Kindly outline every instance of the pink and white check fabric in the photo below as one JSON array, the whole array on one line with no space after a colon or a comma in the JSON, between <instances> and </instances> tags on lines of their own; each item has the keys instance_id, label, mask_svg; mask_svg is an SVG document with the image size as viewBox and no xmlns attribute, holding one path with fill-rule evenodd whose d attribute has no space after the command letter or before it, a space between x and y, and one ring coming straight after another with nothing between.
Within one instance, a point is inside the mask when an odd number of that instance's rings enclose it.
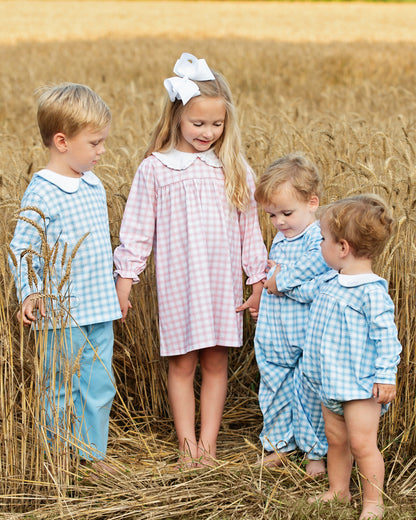
<instances>
[{"instance_id":1,"label":"pink and white check fabric","mask_svg":"<svg viewBox=\"0 0 416 520\"><path fill-rule=\"evenodd\" d=\"M138 168L126 206L120 232L121 245L115 250L114 259L117 275L138 281L138 275L143 271L153 246L155 257L159 312L160 348L162 357L183 354L190 351L217 345L237 347L242 346L242 314L234 311L243 302L242 267L247 275L247 284L252 284L264 278L267 256L257 217L257 206L252 196L250 208L243 214L230 206L224 191L224 176L220 161L213 151L191 154L175 151L164 154L158 153L146 158ZM249 171L248 182L253 193L255 184Z\"/></svg>"}]
</instances>

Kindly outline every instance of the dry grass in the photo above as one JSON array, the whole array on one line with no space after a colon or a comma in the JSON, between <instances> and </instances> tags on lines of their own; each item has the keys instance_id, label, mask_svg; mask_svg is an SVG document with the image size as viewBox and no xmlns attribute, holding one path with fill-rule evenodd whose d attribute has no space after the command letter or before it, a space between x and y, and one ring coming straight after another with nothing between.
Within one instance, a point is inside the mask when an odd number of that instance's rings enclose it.
<instances>
[{"instance_id":1,"label":"dry grass","mask_svg":"<svg viewBox=\"0 0 416 520\"><path fill-rule=\"evenodd\" d=\"M325 202L358 191L377 191L392 204L398 223L397 233L377 265L378 272L387 278L397 310L397 321L404 350L400 367L398 400L383 420L380 441L387 462L386 487L387 519L413 519L416 515L415 425L416 361L415 213L416 201L416 143L415 94L416 42L394 43L394 23L381 31L386 41L370 41L364 30L359 42L326 44L312 19L308 22L308 42L256 41L239 38L202 39L203 29L188 34L188 39L136 36L148 22L121 36L124 26L114 16L114 33L117 37L86 41L65 41L45 42L20 40L43 32L36 18L41 11L29 11L37 2L0 2L0 17L10 28L10 40L2 32L0 92L0 196L2 245L9 242L13 231L15 211L32 172L44 165L46 156L35 125L34 89L45 83L66 80L86 83L99 92L113 110L114 122L106 154L96 171L107 188L113 243L117 244L120 221L131 180L159 111L163 80L171 71L175 59L185 50L204 57L229 78L238 108L248 160L258 174L275 157L293 150L305 150L319 166L325 180ZM0 262L0 505L1 518L130 519L262 519L354 519L359 509L359 488L355 477L353 506L329 505L318 508L307 504L307 498L325 484L306 481L298 454L283 470L262 470L254 465L261 453L257 437L262 424L256 394L258 379L252 345L253 326L248 319L245 325L246 345L230 355L229 391L219 443L219 468L182 473L175 472L176 443L167 405L165 362L158 357L157 310L153 265L148 267L141 286L134 289L134 310L124 327L116 323L115 372L119 391L112 414L109 455L123 473L116 477L104 476L97 481L81 480L82 472L68 455L50 460L37 426L36 362L40 346L30 334L20 332L15 320L17 305L3 247ZM331 26L368 7L386 12L384 5L347 4L342 17L334 4L327 4L326 15L338 13ZM23 26L2 17L5 7L25 8L31 23ZM129 9L160 8L160 4L127 2L119 12L132 21ZM389 16L411 21L409 6L396 6ZM61 37L66 37L73 2L60 2L66 14ZM300 4L291 19L301 28L300 20L311 6ZM175 1L163 6L165 18L176 19ZM108 34L90 21L88 39ZM273 231L262 216L265 241L270 244ZM377 22L374 10L369 18L360 18L364 27ZM239 6L241 18L254 7L250 4ZM102 2L96 18L108 10L111 2ZM273 4L255 4L257 10L270 9ZM81 30L86 18L80 15L77 30ZM200 4L186 3L190 12ZM224 9L228 3L212 4Z\"/></svg>"},{"instance_id":2,"label":"dry grass","mask_svg":"<svg viewBox=\"0 0 416 520\"><path fill-rule=\"evenodd\" d=\"M223 1L219 2L189 1L110 1L32 0L28 1L14 0L4 1L0 2L0 18L7 29L0 34L0 42L8 44L25 41L84 40L94 40L105 37L114 39L144 37L198 38L234 38L294 42L331 42L335 41L350 42L360 41L383 42L415 41L414 23L416 12L416 5L408 4L403 5L355 2L351 3L303 2L259 2Z\"/></svg>"}]
</instances>

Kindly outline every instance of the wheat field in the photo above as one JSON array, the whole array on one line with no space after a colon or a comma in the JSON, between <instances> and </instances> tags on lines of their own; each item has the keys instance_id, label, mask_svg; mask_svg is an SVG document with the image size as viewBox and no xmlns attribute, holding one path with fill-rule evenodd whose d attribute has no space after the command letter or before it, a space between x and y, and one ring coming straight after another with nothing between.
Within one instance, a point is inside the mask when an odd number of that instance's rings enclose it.
<instances>
[{"instance_id":1,"label":"wheat field","mask_svg":"<svg viewBox=\"0 0 416 520\"><path fill-rule=\"evenodd\" d=\"M176 443L167 400L165 363L158 355L157 308L153 263L149 265L132 298L134 309L124 326L117 322L114 363L118 392L111 415L109 457L121 474L87 478L68 453L50 451L41 437L37 423L40 398L36 389L42 336L20 330L15 317L18 307L8 266L6 245L10 242L16 220L16 211L32 173L44 165L47 157L36 128L35 90L42 85L69 80L88 84L102 96L113 112L113 122L106 153L95 170L106 186L113 246L117 246L119 226L130 184L160 110L164 78L171 75L175 60L185 51L200 56L229 79L238 111L246 155L257 176L277 156L302 149L320 168L325 185L324 203L356 192L373 191L385 197L392 206L397 224L395 235L374 268L388 280L403 350L398 379L398 397L380 427L380 443L386 462L386 519L415 519L416 492L416 333L415 228L416 188L416 61L415 4L224 2L103 2L65 1L0 1L0 201L1 215L0 310L0 518L82 519L356 519L361 506L357 474L352 481L353 504L310 505L306 499L327 484L307 480L302 459L297 453L283 469L262 469L255 464L262 455L258 438L262 421L257 401L258 374L253 353L253 323L246 317L244 347L230 353L229 390L219 440L217 468L182 472L175 471ZM266 244L270 245L274 233L263 214L259 214Z\"/></svg>"}]
</instances>

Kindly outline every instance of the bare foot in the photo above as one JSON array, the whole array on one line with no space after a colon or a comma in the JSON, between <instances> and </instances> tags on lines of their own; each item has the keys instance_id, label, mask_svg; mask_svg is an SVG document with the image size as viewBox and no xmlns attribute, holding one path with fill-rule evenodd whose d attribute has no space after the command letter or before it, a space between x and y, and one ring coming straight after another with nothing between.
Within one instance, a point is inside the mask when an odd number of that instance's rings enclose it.
<instances>
[{"instance_id":1,"label":"bare foot","mask_svg":"<svg viewBox=\"0 0 416 520\"><path fill-rule=\"evenodd\" d=\"M88 473L90 478L94 480L98 480L99 476L108 475L121 475L122 471L116 467L103 460L96 460L92 461L86 460L81 460L80 465L86 469Z\"/></svg>"},{"instance_id":2,"label":"bare foot","mask_svg":"<svg viewBox=\"0 0 416 520\"><path fill-rule=\"evenodd\" d=\"M325 475L326 471L325 463L323 459L319 459L321 460L308 460L305 470L307 474L308 475L312 478L316 478Z\"/></svg>"},{"instance_id":3,"label":"bare foot","mask_svg":"<svg viewBox=\"0 0 416 520\"><path fill-rule=\"evenodd\" d=\"M270 468L282 467L287 460L287 457L283 454L281 453L273 452L268 455L264 457L262 462L263 466Z\"/></svg>"},{"instance_id":4,"label":"bare foot","mask_svg":"<svg viewBox=\"0 0 416 520\"><path fill-rule=\"evenodd\" d=\"M363 503L363 508L359 520L382 520L384 513L384 505L377 502L370 502L366 501L368 502Z\"/></svg>"},{"instance_id":5,"label":"bare foot","mask_svg":"<svg viewBox=\"0 0 416 520\"><path fill-rule=\"evenodd\" d=\"M334 501L338 501L344 503L349 503L351 500L351 495L349 491L345 492L334 492L329 490L315 497L308 498L308 503L314 503Z\"/></svg>"},{"instance_id":6,"label":"bare foot","mask_svg":"<svg viewBox=\"0 0 416 520\"><path fill-rule=\"evenodd\" d=\"M198 462L188 453L180 453L177 463L175 467L176 470L181 471L192 469L198 467Z\"/></svg>"},{"instance_id":7,"label":"bare foot","mask_svg":"<svg viewBox=\"0 0 416 520\"><path fill-rule=\"evenodd\" d=\"M200 446L198 446L198 467L213 467L217 464L216 461L216 451L212 452L205 449Z\"/></svg>"}]
</instances>

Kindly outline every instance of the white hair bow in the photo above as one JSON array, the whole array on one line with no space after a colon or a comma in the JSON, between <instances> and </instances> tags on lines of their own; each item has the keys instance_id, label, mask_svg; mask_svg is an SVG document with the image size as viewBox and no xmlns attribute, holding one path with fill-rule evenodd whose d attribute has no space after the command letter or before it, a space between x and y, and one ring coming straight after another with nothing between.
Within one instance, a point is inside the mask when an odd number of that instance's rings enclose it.
<instances>
[{"instance_id":1,"label":"white hair bow","mask_svg":"<svg viewBox=\"0 0 416 520\"><path fill-rule=\"evenodd\" d=\"M200 95L200 91L198 85L193 81L201 81L214 80L215 78L204 59L198 59L190 53L183 53L176 63L173 71L177 76L169 78L164 80L164 85L172 102L176 99L181 100L184 106L192 97Z\"/></svg>"}]
</instances>

